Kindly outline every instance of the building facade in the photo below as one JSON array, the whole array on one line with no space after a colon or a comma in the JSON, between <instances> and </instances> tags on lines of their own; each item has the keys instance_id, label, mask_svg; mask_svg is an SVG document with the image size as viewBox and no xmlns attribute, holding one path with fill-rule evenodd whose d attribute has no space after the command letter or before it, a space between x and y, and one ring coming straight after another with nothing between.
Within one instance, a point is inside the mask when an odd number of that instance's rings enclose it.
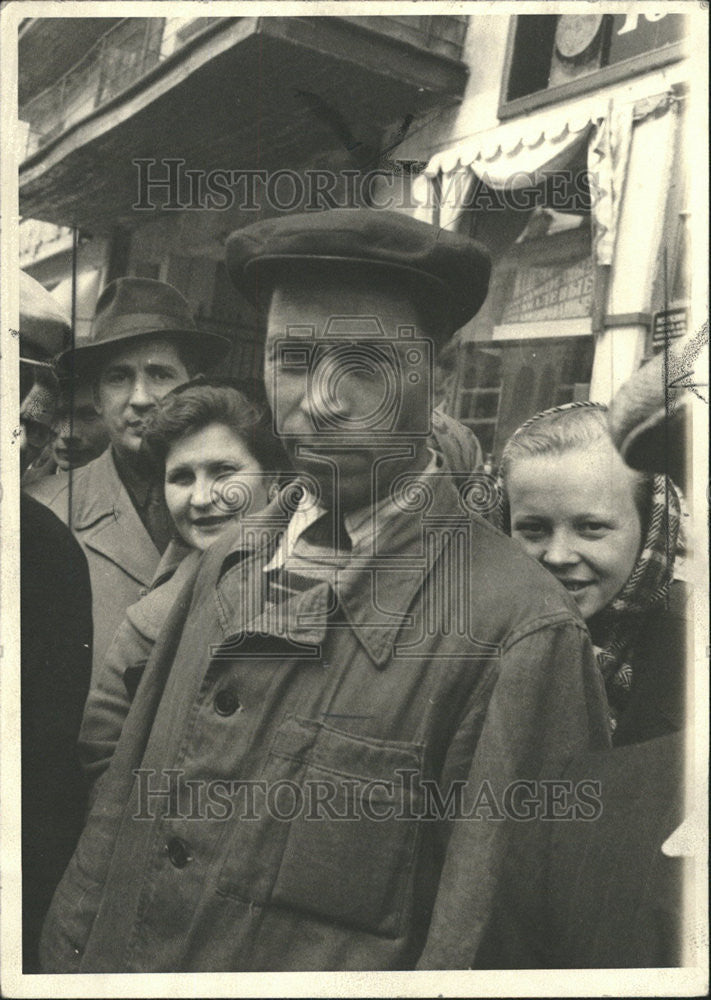
<instances>
[{"instance_id":1,"label":"building facade","mask_svg":"<svg viewBox=\"0 0 711 1000\"><path fill-rule=\"evenodd\" d=\"M582 14L477 14L438 16L27 19L19 28L19 71L23 150L20 169L21 263L75 313L75 337L86 337L96 297L106 282L123 273L169 280L187 297L201 326L233 337L232 372L253 375L262 366L255 316L230 285L223 264L223 244L230 231L276 212L355 204L389 207L479 238L492 249L494 268L490 295L481 313L456 335L446 383L446 407L474 429L494 462L511 430L538 409L575 399L606 400L643 360L685 329L689 303L689 185L685 156L691 64L687 48L693 20L668 3L664 12Z\"/></svg>"}]
</instances>

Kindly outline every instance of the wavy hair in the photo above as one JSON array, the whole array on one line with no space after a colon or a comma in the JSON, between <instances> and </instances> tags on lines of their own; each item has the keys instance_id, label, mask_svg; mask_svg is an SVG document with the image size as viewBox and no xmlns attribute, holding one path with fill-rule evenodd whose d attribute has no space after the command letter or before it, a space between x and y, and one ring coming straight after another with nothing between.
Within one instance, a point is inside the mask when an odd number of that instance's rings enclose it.
<instances>
[{"instance_id":1,"label":"wavy hair","mask_svg":"<svg viewBox=\"0 0 711 1000\"><path fill-rule=\"evenodd\" d=\"M197 378L174 389L163 398L147 419L142 446L145 452L157 467L164 469L167 456L174 443L213 424L220 424L227 427L241 439L265 472L279 474L279 478L293 475L287 455L273 431L271 416L267 408L251 400L240 390L219 380L210 381L201 375Z\"/></svg>"}]
</instances>

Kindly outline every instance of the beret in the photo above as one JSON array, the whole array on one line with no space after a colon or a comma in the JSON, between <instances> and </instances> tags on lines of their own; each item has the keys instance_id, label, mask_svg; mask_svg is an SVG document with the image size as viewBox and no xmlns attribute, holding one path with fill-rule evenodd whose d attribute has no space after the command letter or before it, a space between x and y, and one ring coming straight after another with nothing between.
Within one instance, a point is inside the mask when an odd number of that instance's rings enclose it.
<instances>
[{"instance_id":1,"label":"beret","mask_svg":"<svg viewBox=\"0 0 711 1000\"><path fill-rule=\"evenodd\" d=\"M288 262L338 261L356 263L382 268L409 281L437 312L437 325L440 332L448 337L476 314L486 298L491 266L488 250L468 237L447 231L397 212L367 208L343 208L312 213L292 214L255 223L232 233L226 243L226 267L235 286L249 301L255 301L256 289L273 288L279 277L279 265Z\"/></svg>"},{"instance_id":2,"label":"beret","mask_svg":"<svg viewBox=\"0 0 711 1000\"><path fill-rule=\"evenodd\" d=\"M49 291L35 279L21 269L19 286L20 298L20 348L31 347L46 358L51 358L62 350L70 332L70 323Z\"/></svg>"},{"instance_id":3,"label":"beret","mask_svg":"<svg viewBox=\"0 0 711 1000\"><path fill-rule=\"evenodd\" d=\"M691 429L691 395L687 387L689 371L696 367L704 372L708 362L695 365L686 352L693 353L689 335L665 353L660 353L634 372L615 394L609 406L609 427L611 436L626 463L636 469L667 474L685 490L689 488Z\"/></svg>"}]
</instances>

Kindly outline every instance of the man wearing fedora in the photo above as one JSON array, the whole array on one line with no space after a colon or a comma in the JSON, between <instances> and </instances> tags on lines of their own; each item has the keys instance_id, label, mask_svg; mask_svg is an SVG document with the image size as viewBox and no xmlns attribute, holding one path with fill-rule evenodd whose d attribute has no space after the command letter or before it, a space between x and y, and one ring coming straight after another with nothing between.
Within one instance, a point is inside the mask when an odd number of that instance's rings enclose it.
<instances>
[{"instance_id":1,"label":"man wearing fedora","mask_svg":"<svg viewBox=\"0 0 711 1000\"><path fill-rule=\"evenodd\" d=\"M38 948L41 926L55 889L77 843L85 816L86 792L77 754L77 741L82 714L89 687L92 636L91 597L87 560L68 528L42 504L22 493L20 497L20 568L22 851L23 972L38 972ZM27 273L20 271L20 467L24 470L51 437L57 385L50 359L63 348L70 327L48 291ZM9 657L5 656L3 671L13 668Z\"/></svg>"},{"instance_id":2,"label":"man wearing fedora","mask_svg":"<svg viewBox=\"0 0 711 1000\"><path fill-rule=\"evenodd\" d=\"M547 806L539 777L580 749L608 745L605 698L584 624L568 594L515 544L476 515L476 502L428 445L432 410L431 373L436 350L478 310L486 295L490 260L475 242L388 211L359 209L290 216L253 225L234 233L227 245L227 267L237 287L259 305L266 325L265 378L275 426L300 476L260 514L247 516L205 554L161 633L74 858L53 901L43 934L42 961L45 972L331 970L471 968L490 913L513 822Z\"/></svg>"},{"instance_id":3,"label":"man wearing fedora","mask_svg":"<svg viewBox=\"0 0 711 1000\"><path fill-rule=\"evenodd\" d=\"M46 504L71 527L86 554L91 576L94 624L94 670L101 664L109 643L126 610L150 586L161 556L170 541L171 525L163 495L163 486L140 450L145 417L168 391L189 379L198 369L216 364L230 346L223 337L198 331L184 297L169 284L147 278L125 277L111 282L99 296L88 342L62 352L57 359L58 374L93 384L95 406L108 434L110 445L98 458L64 476L48 477L28 487L28 492Z\"/></svg>"}]
</instances>

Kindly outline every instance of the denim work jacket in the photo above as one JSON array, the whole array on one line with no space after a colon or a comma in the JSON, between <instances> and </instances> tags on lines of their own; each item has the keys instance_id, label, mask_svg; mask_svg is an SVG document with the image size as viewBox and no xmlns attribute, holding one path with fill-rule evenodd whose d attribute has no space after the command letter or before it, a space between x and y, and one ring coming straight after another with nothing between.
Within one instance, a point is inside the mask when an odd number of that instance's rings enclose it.
<instances>
[{"instance_id":1,"label":"denim work jacket","mask_svg":"<svg viewBox=\"0 0 711 1000\"><path fill-rule=\"evenodd\" d=\"M333 584L319 582L286 616L280 639L265 630L265 568L290 516L276 500L258 518L246 518L205 554L157 639L81 841L55 896L44 930L41 956L43 972L82 972L356 970L471 967L488 920L514 822L556 813L538 777L557 772L575 754L609 745L606 700L585 627L565 589L511 541L469 511L451 476L437 472L427 490L403 500L403 516L389 519L367 558L354 553Z\"/></svg>"}]
</instances>

